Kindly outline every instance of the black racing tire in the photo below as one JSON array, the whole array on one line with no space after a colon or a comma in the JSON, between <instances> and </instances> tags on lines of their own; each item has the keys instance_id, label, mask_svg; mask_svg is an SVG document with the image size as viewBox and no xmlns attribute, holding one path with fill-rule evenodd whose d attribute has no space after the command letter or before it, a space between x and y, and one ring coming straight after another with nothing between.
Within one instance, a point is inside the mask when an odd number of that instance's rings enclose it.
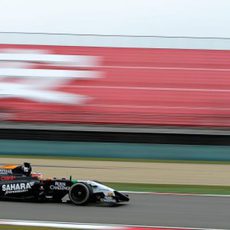
<instances>
[{"instance_id":1,"label":"black racing tire","mask_svg":"<svg viewBox=\"0 0 230 230\"><path fill-rule=\"evenodd\" d=\"M69 193L69 197L72 202L76 205L86 205L90 200L92 196L93 192L91 186L86 183L82 182L81 182L74 184L70 189Z\"/></svg>"}]
</instances>

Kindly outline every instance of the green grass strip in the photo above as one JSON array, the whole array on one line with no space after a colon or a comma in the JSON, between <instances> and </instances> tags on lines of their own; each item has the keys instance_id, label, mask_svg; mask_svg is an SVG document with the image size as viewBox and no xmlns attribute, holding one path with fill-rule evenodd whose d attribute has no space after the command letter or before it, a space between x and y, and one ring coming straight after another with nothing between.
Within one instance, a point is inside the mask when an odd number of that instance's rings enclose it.
<instances>
[{"instance_id":1,"label":"green grass strip","mask_svg":"<svg viewBox=\"0 0 230 230\"><path fill-rule=\"evenodd\" d=\"M105 182L106 185L110 186L115 189L119 190L128 191L136 191L149 192L170 193L175 193L196 194L211 194L226 195L230 195L230 186L212 186L192 185L185 185L165 184L146 184L126 183L115 183Z\"/></svg>"},{"instance_id":2,"label":"green grass strip","mask_svg":"<svg viewBox=\"0 0 230 230\"><path fill-rule=\"evenodd\" d=\"M127 158L101 158L85 157L65 156L56 156L38 155L8 155L4 154L6 155L0 155L0 158L19 158L36 159L46 159L65 160L76 160L95 161L107 161L126 162L137 162L156 163L179 163L198 164L218 164L229 165L230 163L230 161L209 161L181 160L167 160L147 159L139 159L131 158L133 159Z\"/></svg>"},{"instance_id":3,"label":"green grass strip","mask_svg":"<svg viewBox=\"0 0 230 230\"><path fill-rule=\"evenodd\" d=\"M51 227L53 228L47 227L39 227L25 226L21 226L5 225L0 225L0 229L3 230L64 230L64 228L55 228ZM69 230L71 230L70 228Z\"/></svg>"}]
</instances>

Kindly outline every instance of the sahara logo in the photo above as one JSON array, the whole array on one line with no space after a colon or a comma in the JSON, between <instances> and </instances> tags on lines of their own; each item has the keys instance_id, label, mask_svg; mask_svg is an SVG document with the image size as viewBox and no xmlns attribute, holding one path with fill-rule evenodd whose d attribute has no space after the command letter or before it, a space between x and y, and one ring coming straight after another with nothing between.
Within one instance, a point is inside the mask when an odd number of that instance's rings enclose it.
<instances>
[{"instance_id":1,"label":"sahara logo","mask_svg":"<svg viewBox=\"0 0 230 230\"><path fill-rule=\"evenodd\" d=\"M12 49L0 49L0 98L19 98L37 102L48 103L71 104L77 105L78 104L83 104L90 98L85 95L79 95L74 93L66 92L60 89L61 86L71 85L73 80L90 80L100 78L102 74L94 69L99 65L100 59L98 56L81 55L75 55L53 54L49 52L48 48L43 50L39 49L25 49L16 48Z\"/></svg>"},{"instance_id":2,"label":"sahara logo","mask_svg":"<svg viewBox=\"0 0 230 230\"><path fill-rule=\"evenodd\" d=\"M2 191L5 192L7 193L5 194L14 193L18 193L27 191L32 188L32 187L34 184L34 182L20 182L20 183L4 184L2 186Z\"/></svg>"}]
</instances>

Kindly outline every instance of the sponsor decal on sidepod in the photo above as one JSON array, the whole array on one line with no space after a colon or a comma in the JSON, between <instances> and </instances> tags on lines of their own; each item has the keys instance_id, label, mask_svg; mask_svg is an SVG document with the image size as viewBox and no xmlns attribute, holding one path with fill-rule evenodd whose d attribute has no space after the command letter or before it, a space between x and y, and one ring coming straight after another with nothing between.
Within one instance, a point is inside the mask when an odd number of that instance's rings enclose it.
<instances>
[{"instance_id":1,"label":"sponsor decal on sidepod","mask_svg":"<svg viewBox=\"0 0 230 230\"><path fill-rule=\"evenodd\" d=\"M5 174L3 175L12 174L12 170L6 169L0 169L0 174Z\"/></svg>"},{"instance_id":2,"label":"sponsor decal on sidepod","mask_svg":"<svg viewBox=\"0 0 230 230\"><path fill-rule=\"evenodd\" d=\"M2 191L6 192L5 193L5 194L16 193L25 192L29 190L34 184L34 182L21 182L21 183L5 184L2 185Z\"/></svg>"},{"instance_id":3,"label":"sponsor decal on sidepod","mask_svg":"<svg viewBox=\"0 0 230 230\"><path fill-rule=\"evenodd\" d=\"M65 182L55 182L55 184L50 186L50 189L53 190L69 190L70 188L68 185L67 187Z\"/></svg>"}]
</instances>

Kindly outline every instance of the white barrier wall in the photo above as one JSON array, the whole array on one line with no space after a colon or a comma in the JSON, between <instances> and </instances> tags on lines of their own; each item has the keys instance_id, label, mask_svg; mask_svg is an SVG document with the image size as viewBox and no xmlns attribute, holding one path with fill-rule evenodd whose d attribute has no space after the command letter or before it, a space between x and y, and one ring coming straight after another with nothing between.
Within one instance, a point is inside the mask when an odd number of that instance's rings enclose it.
<instances>
[{"instance_id":1,"label":"white barrier wall","mask_svg":"<svg viewBox=\"0 0 230 230\"><path fill-rule=\"evenodd\" d=\"M230 39L216 38L207 38L185 37L173 37L151 36L143 37L145 36L97 36L93 35L63 34L57 34L35 33L6 33L0 32L0 44L16 44L39 45L52 45L75 46L105 47L125 47L136 48L134 47L143 48L164 48L187 49L197 49L220 50L230 50Z\"/></svg>"}]
</instances>

